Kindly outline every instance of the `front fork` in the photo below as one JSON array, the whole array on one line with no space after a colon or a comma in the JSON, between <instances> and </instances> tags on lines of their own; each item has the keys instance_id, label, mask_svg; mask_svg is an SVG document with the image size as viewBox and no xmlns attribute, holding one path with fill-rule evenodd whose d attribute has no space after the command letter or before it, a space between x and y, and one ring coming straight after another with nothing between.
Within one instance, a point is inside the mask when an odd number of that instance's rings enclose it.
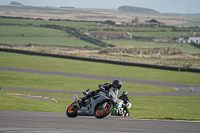
<instances>
[{"instance_id":1,"label":"front fork","mask_svg":"<svg viewBox=\"0 0 200 133\"><path fill-rule=\"evenodd\" d=\"M79 100L77 95L73 95L74 101L75 103L76 101L76 104L80 110L80 106L78 100L79 102Z\"/></svg>"},{"instance_id":2,"label":"front fork","mask_svg":"<svg viewBox=\"0 0 200 133\"><path fill-rule=\"evenodd\" d=\"M102 109L106 107L107 103L106 101L102 106Z\"/></svg>"}]
</instances>

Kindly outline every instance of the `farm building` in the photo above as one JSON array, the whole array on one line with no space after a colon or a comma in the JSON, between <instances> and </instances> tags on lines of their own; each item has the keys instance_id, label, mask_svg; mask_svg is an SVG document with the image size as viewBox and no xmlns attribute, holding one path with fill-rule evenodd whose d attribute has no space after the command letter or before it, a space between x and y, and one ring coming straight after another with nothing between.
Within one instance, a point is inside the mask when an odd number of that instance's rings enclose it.
<instances>
[{"instance_id":1,"label":"farm building","mask_svg":"<svg viewBox=\"0 0 200 133\"><path fill-rule=\"evenodd\" d=\"M158 20L153 19L148 21L143 22L139 22L139 21L133 24L140 27L161 27L167 25L165 23L157 21Z\"/></svg>"},{"instance_id":2,"label":"farm building","mask_svg":"<svg viewBox=\"0 0 200 133\"><path fill-rule=\"evenodd\" d=\"M109 20L103 22L102 25L103 26L110 26L125 27L135 26L140 27L161 27L166 25L165 23L161 22L158 21L154 19L147 21L143 22L139 22L139 20L140 19L136 18L130 22L126 23L127 22L116 22Z\"/></svg>"},{"instance_id":3,"label":"farm building","mask_svg":"<svg viewBox=\"0 0 200 133\"><path fill-rule=\"evenodd\" d=\"M200 42L200 34L199 34L193 33L195 34L184 34L183 36L183 34L176 38L178 39L176 41L179 43L189 43L193 42L199 44Z\"/></svg>"},{"instance_id":4,"label":"farm building","mask_svg":"<svg viewBox=\"0 0 200 133\"><path fill-rule=\"evenodd\" d=\"M121 32L107 31L91 31L89 34L90 37L98 39L107 39L105 40L110 39L132 39L132 34L128 32Z\"/></svg>"},{"instance_id":5,"label":"farm building","mask_svg":"<svg viewBox=\"0 0 200 133\"><path fill-rule=\"evenodd\" d=\"M114 26L115 24L115 22L110 20L106 20L108 21L104 21L102 24L102 26Z\"/></svg>"}]
</instances>

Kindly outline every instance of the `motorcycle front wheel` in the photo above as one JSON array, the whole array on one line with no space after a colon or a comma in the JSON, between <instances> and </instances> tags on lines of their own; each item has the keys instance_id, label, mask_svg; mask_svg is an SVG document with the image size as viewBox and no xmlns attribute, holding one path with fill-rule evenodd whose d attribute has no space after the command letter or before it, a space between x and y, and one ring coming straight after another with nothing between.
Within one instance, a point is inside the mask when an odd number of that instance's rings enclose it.
<instances>
[{"instance_id":1,"label":"motorcycle front wheel","mask_svg":"<svg viewBox=\"0 0 200 133\"><path fill-rule=\"evenodd\" d=\"M115 111L118 111L113 109L111 113L111 115L116 116L119 114Z\"/></svg>"},{"instance_id":2,"label":"motorcycle front wheel","mask_svg":"<svg viewBox=\"0 0 200 133\"><path fill-rule=\"evenodd\" d=\"M66 115L69 117L76 117L77 115L78 106L74 106L76 105L76 102L74 102L67 108L66 113Z\"/></svg>"},{"instance_id":3,"label":"motorcycle front wheel","mask_svg":"<svg viewBox=\"0 0 200 133\"><path fill-rule=\"evenodd\" d=\"M96 110L95 113L95 117L98 118L103 118L110 114L110 113L113 109L113 104L110 102L108 102L106 106L104 107L106 108L101 108L101 105L98 105ZM101 109L99 109L100 106Z\"/></svg>"}]
</instances>

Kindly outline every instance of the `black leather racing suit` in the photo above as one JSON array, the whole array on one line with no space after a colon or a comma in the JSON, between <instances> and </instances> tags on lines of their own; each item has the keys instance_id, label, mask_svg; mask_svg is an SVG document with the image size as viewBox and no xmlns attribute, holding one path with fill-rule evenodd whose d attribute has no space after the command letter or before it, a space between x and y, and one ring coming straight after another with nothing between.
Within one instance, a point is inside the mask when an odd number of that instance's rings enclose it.
<instances>
[{"instance_id":1,"label":"black leather racing suit","mask_svg":"<svg viewBox=\"0 0 200 133\"><path fill-rule=\"evenodd\" d=\"M104 84L100 84L98 85L99 89L94 91L90 92L89 93L86 97L83 97L80 103L81 107L83 105L84 107L85 100L91 97L96 95L101 91L106 92L104 93L108 93L109 89L113 86L111 85L113 84L107 83Z\"/></svg>"}]
</instances>

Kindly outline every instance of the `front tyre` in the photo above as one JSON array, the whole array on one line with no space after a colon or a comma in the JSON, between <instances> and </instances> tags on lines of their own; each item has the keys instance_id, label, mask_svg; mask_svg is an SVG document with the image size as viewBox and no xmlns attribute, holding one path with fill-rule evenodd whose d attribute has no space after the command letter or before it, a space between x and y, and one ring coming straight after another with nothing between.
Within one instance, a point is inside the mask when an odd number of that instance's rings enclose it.
<instances>
[{"instance_id":1,"label":"front tyre","mask_svg":"<svg viewBox=\"0 0 200 133\"><path fill-rule=\"evenodd\" d=\"M76 102L74 102L67 108L66 113L66 115L69 117L76 117L77 115L78 106L76 106Z\"/></svg>"},{"instance_id":2,"label":"front tyre","mask_svg":"<svg viewBox=\"0 0 200 133\"><path fill-rule=\"evenodd\" d=\"M110 113L113 109L113 104L110 102L108 102L106 106L104 107L106 108L98 109L102 106L101 105L97 106L97 110L95 112L95 117L98 118L103 118L110 114Z\"/></svg>"},{"instance_id":3,"label":"front tyre","mask_svg":"<svg viewBox=\"0 0 200 133\"><path fill-rule=\"evenodd\" d=\"M115 109L114 107L111 113L112 116L117 116L118 115L116 107Z\"/></svg>"}]
</instances>

